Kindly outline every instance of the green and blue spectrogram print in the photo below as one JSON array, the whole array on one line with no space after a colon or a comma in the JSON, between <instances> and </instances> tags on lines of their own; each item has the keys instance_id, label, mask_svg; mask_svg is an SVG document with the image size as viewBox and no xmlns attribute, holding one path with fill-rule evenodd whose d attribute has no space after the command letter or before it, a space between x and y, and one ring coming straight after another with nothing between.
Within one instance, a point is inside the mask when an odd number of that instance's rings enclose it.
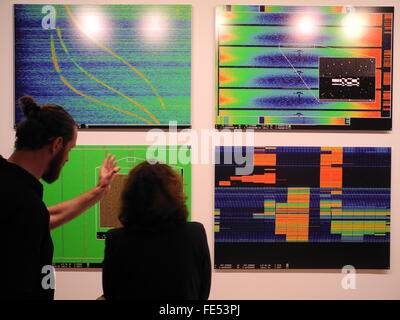
<instances>
[{"instance_id":1,"label":"green and blue spectrogram print","mask_svg":"<svg viewBox=\"0 0 400 320\"><path fill-rule=\"evenodd\" d=\"M307 7L285 6L247 6L225 5L217 8L217 33L216 58L217 86L216 91L216 127L250 127L262 129L339 129L362 130L390 130L392 123L392 73L393 7Z\"/></svg>"},{"instance_id":2,"label":"green and blue spectrogram print","mask_svg":"<svg viewBox=\"0 0 400 320\"><path fill-rule=\"evenodd\" d=\"M190 126L191 58L191 6L187 5L29 5L19 4L14 6L15 26L15 99L27 94L33 96L39 104L56 104L64 107L81 127L112 126L143 127L168 126L169 122L176 122L177 126ZM21 121L24 117L18 105L15 106L15 123Z\"/></svg>"}]
</instances>

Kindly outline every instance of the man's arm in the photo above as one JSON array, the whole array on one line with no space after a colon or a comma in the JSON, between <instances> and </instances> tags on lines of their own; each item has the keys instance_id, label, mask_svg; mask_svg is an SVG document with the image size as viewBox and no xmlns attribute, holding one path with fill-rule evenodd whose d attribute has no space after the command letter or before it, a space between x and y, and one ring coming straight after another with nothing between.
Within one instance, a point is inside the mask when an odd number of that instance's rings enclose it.
<instances>
[{"instance_id":1,"label":"man's arm","mask_svg":"<svg viewBox=\"0 0 400 320\"><path fill-rule=\"evenodd\" d=\"M116 167L115 156L107 155L100 170L99 181L96 187L75 198L55 205L47 208L50 214L50 222L49 226L51 230L56 228L72 220L87 210L103 198L108 191L115 176L120 169L119 167Z\"/></svg>"}]
</instances>

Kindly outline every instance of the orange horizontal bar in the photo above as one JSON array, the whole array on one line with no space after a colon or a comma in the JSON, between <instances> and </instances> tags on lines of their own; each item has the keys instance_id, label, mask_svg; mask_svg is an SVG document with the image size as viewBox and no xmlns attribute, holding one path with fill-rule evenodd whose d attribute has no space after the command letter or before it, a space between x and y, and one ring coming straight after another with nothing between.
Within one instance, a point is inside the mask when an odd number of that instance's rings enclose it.
<instances>
[{"instance_id":1,"label":"orange horizontal bar","mask_svg":"<svg viewBox=\"0 0 400 320\"><path fill-rule=\"evenodd\" d=\"M230 177L230 180L234 181L238 181L255 183L274 184L276 183L276 173L265 173L261 175L241 176L234 176Z\"/></svg>"},{"instance_id":2,"label":"orange horizontal bar","mask_svg":"<svg viewBox=\"0 0 400 320\"><path fill-rule=\"evenodd\" d=\"M264 153L260 154L256 153L254 155L254 165L257 166L275 166L276 164L276 154L266 154Z\"/></svg>"},{"instance_id":3,"label":"orange horizontal bar","mask_svg":"<svg viewBox=\"0 0 400 320\"><path fill-rule=\"evenodd\" d=\"M384 85L391 85L391 73L389 72L384 72Z\"/></svg>"},{"instance_id":4,"label":"orange horizontal bar","mask_svg":"<svg viewBox=\"0 0 400 320\"><path fill-rule=\"evenodd\" d=\"M309 214L279 214L278 216L277 214L277 219L278 219L295 218L307 220L308 222Z\"/></svg>"}]
</instances>

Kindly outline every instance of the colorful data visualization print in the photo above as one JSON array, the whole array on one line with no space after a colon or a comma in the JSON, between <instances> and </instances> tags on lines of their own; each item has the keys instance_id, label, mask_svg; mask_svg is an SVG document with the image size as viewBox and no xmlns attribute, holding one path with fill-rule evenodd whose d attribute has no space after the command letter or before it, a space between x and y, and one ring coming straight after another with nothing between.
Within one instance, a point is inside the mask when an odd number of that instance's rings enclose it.
<instances>
[{"instance_id":1,"label":"colorful data visualization print","mask_svg":"<svg viewBox=\"0 0 400 320\"><path fill-rule=\"evenodd\" d=\"M102 127L133 127L137 128L164 127L173 122L179 127L190 127L191 67L191 5L43 5L15 4L14 8L15 26L15 100L26 94L33 96L39 104L55 104L63 106L73 117L81 128ZM24 117L17 103L15 109L15 123L21 121Z\"/></svg>"},{"instance_id":2,"label":"colorful data visualization print","mask_svg":"<svg viewBox=\"0 0 400 320\"><path fill-rule=\"evenodd\" d=\"M271 269L276 268L313 269L342 268L347 264L359 269L389 269L390 262L391 148L379 147L255 147L251 150L240 147L216 147L216 159L220 159L215 168L215 269ZM236 163L232 154L251 152L254 169L250 175L236 175L236 169L244 165Z\"/></svg>"},{"instance_id":3,"label":"colorful data visualization print","mask_svg":"<svg viewBox=\"0 0 400 320\"><path fill-rule=\"evenodd\" d=\"M44 184L44 200L47 207L73 198L95 187L98 181L99 170L107 154L115 155L120 170L113 183L109 192L100 202L72 221L52 231L51 235L54 243L54 257L53 262L57 268L100 268L103 261L105 241L105 234L109 229L121 227L118 217L121 206L120 196L130 170L141 162L146 161L147 157L151 160L155 159L163 163L169 163L171 167L183 177L185 195L187 196L187 205L190 213L191 201L191 168L190 161L182 163L169 159L177 159L176 152L185 153L190 160L190 147L186 146L159 146L157 150L149 149L149 146L77 146L70 152L69 161L65 165L58 180L52 184Z\"/></svg>"},{"instance_id":4,"label":"colorful data visualization print","mask_svg":"<svg viewBox=\"0 0 400 320\"><path fill-rule=\"evenodd\" d=\"M217 7L216 24L217 29L216 62L217 82L216 95L216 128L236 128L274 129L392 130L392 55L394 7L337 7L263 6L225 5Z\"/></svg>"}]
</instances>

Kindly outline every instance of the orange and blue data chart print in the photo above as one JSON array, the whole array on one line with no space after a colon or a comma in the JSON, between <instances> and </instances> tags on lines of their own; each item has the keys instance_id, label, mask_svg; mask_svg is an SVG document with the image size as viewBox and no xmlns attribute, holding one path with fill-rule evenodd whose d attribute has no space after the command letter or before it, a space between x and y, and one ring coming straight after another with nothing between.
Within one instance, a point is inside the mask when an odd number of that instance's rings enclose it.
<instances>
[{"instance_id":1,"label":"orange and blue data chart print","mask_svg":"<svg viewBox=\"0 0 400 320\"><path fill-rule=\"evenodd\" d=\"M390 216L391 194L391 148L384 147L231 147L216 147L214 227L215 269L340 269L347 265L358 269L390 269Z\"/></svg>"},{"instance_id":2,"label":"orange and blue data chart print","mask_svg":"<svg viewBox=\"0 0 400 320\"><path fill-rule=\"evenodd\" d=\"M315 129L342 130L392 130L392 65L393 25L394 7L356 7L328 6L314 7L292 6L267 6L226 5L217 7L216 22L216 128L251 128L265 130L311 130Z\"/></svg>"},{"instance_id":3,"label":"orange and blue data chart print","mask_svg":"<svg viewBox=\"0 0 400 320\"><path fill-rule=\"evenodd\" d=\"M15 100L26 94L33 96L39 104L55 104L63 106L73 117L81 128L112 127L142 128L167 127L172 122L178 127L190 127L191 65L191 5L50 5L15 4L14 9L15 31ZM22 121L24 117L17 103L15 109L15 123Z\"/></svg>"}]
</instances>

